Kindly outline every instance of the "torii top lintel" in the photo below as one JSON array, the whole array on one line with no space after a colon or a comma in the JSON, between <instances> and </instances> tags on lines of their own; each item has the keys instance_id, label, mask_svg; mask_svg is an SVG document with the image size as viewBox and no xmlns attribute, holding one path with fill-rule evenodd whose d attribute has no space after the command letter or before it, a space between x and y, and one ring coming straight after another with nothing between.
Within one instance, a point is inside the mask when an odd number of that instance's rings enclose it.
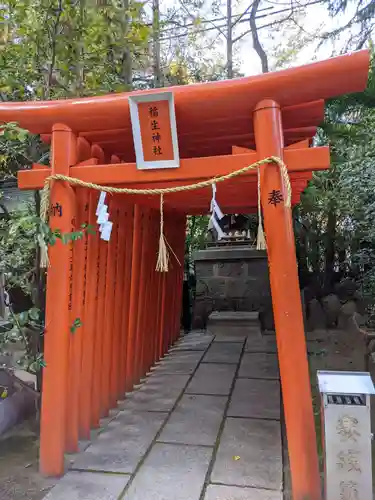
<instances>
[{"instance_id":1,"label":"torii top lintel","mask_svg":"<svg viewBox=\"0 0 375 500\"><path fill-rule=\"evenodd\" d=\"M324 100L345 94L364 90L367 83L370 54L367 50L354 53L299 67L257 76L223 81L166 88L173 93L174 97L181 167L174 171L135 172L135 168L119 170L113 167L110 182L119 184L128 183L179 181L189 179L188 159L202 160L200 167L203 178L228 172L228 161L224 162L223 155L233 155L232 170L257 159L240 148L255 148L252 114L257 103L264 99L272 99L281 105L285 147L292 146L289 154L293 157L293 143L305 141L305 146L315 133L324 116ZM127 163L135 161L128 97L130 92L102 96L51 101L0 103L0 121L14 121L34 133L41 134L44 140L48 140L54 124L63 123L91 144L100 146L103 154L98 163L110 163L110 157ZM295 168L301 180L301 170L310 171L329 167L328 152L318 147L314 158L299 160L300 166ZM85 167L73 167L71 174L92 182L109 183L108 171L105 180L99 169L87 171ZM37 172L23 172L19 178L20 188L36 188L47 174L46 168L43 175L41 170L37 179ZM220 155L223 160L221 171L212 171L208 157L217 157L216 166L220 164ZM291 171L297 162L297 157L285 159ZM161 89L136 92L131 94L160 92ZM309 175L305 175L302 184L306 185ZM190 177L198 177L192 171Z\"/></svg>"}]
</instances>

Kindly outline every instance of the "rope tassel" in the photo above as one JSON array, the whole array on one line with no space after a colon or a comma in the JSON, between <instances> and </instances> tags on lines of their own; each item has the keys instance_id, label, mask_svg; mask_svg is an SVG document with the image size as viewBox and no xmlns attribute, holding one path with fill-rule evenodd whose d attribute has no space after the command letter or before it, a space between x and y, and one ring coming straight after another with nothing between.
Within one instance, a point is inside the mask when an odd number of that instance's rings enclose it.
<instances>
[{"instance_id":1,"label":"rope tassel","mask_svg":"<svg viewBox=\"0 0 375 500\"><path fill-rule=\"evenodd\" d=\"M40 217L42 224L48 224L48 211L50 200L50 180L48 177L45 181L41 196L40 209ZM40 231L37 237L38 242L40 249L40 265L41 269L49 267L50 263L48 253L48 246L41 231Z\"/></svg>"},{"instance_id":2,"label":"rope tassel","mask_svg":"<svg viewBox=\"0 0 375 500\"><path fill-rule=\"evenodd\" d=\"M262 215L261 202L261 188L260 173L260 169L258 166L257 171L257 181L258 203L258 221L257 240L256 249L259 250L266 250L267 246L264 232L263 227Z\"/></svg>"},{"instance_id":3,"label":"rope tassel","mask_svg":"<svg viewBox=\"0 0 375 500\"><path fill-rule=\"evenodd\" d=\"M40 249L40 267L43 269L49 267L50 263L49 264L48 248L47 244L41 234L40 235L39 233L37 238Z\"/></svg>"},{"instance_id":4,"label":"rope tassel","mask_svg":"<svg viewBox=\"0 0 375 500\"><path fill-rule=\"evenodd\" d=\"M164 233L164 197L162 193L160 196L160 230L159 245L157 261L156 266L156 272L168 272L169 256L167 245L169 246L166 240Z\"/></svg>"}]
</instances>

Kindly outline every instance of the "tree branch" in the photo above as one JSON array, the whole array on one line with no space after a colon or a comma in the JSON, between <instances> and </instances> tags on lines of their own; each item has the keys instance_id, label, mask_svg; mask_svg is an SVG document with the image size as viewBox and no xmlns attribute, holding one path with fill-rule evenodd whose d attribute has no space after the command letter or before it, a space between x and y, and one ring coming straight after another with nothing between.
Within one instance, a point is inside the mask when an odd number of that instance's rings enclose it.
<instances>
[{"instance_id":1,"label":"tree branch","mask_svg":"<svg viewBox=\"0 0 375 500\"><path fill-rule=\"evenodd\" d=\"M268 57L261 44L259 39L258 32L256 24L256 16L261 0L255 0L252 7L249 20L253 43L254 50L256 51L261 61L262 71L264 73L269 72Z\"/></svg>"},{"instance_id":2,"label":"tree branch","mask_svg":"<svg viewBox=\"0 0 375 500\"><path fill-rule=\"evenodd\" d=\"M51 57L51 61L48 72L47 84L46 97L48 100L50 93L51 88L53 81L53 73L56 61L56 51L57 39L58 29L62 12L63 12L62 5L62 0L59 0L59 3L51 37L52 38L51 42L52 42L51 48L52 52Z\"/></svg>"}]
</instances>

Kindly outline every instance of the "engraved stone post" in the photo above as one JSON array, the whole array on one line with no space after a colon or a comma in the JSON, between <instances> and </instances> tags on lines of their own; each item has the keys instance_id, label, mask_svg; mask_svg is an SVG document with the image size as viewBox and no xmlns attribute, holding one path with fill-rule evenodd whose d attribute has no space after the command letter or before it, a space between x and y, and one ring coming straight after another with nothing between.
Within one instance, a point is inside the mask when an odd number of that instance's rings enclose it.
<instances>
[{"instance_id":1,"label":"engraved stone post","mask_svg":"<svg viewBox=\"0 0 375 500\"><path fill-rule=\"evenodd\" d=\"M325 456L325 500L372 500L371 430L370 423L370 395L375 393L375 389L369 373L359 372L350 372L318 371L317 375L322 404L322 423L323 433L322 437Z\"/></svg>"}]
</instances>

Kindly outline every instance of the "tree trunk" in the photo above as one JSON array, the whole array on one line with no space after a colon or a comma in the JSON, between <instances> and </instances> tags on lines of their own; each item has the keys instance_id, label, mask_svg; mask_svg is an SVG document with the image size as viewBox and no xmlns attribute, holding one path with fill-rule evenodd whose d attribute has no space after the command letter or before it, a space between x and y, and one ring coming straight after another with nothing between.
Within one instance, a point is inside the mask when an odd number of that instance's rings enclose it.
<instances>
[{"instance_id":1,"label":"tree trunk","mask_svg":"<svg viewBox=\"0 0 375 500\"><path fill-rule=\"evenodd\" d=\"M76 49L76 63L75 67L76 73L76 80L74 85L75 89L75 95L79 96L83 96L84 86L84 60L83 62L84 54L84 47L83 32L84 20L86 4L86 0L80 0L79 5L79 22L78 37Z\"/></svg>"},{"instance_id":2,"label":"tree trunk","mask_svg":"<svg viewBox=\"0 0 375 500\"><path fill-rule=\"evenodd\" d=\"M268 59L267 55L262 46L259 39L257 27L256 22L256 16L261 0L254 0L254 2L251 10L250 19L249 19L252 36L254 50L256 51L261 61L262 73L268 73L269 71Z\"/></svg>"},{"instance_id":3,"label":"tree trunk","mask_svg":"<svg viewBox=\"0 0 375 500\"><path fill-rule=\"evenodd\" d=\"M159 0L153 0L153 5L152 9L153 15L153 63L154 83L154 87L157 88L163 86L163 81L160 63L160 11Z\"/></svg>"},{"instance_id":4,"label":"tree trunk","mask_svg":"<svg viewBox=\"0 0 375 500\"><path fill-rule=\"evenodd\" d=\"M123 0L124 15L123 20L123 36L125 45L123 54L122 59L122 77L125 84L131 89L133 81L132 78L132 59L127 38L128 36L130 24L129 7L129 0Z\"/></svg>"},{"instance_id":5,"label":"tree trunk","mask_svg":"<svg viewBox=\"0 0 375 500\"><path fill-rule=\"evenodd\" d=\"M320 236L316 219L313 219L309 233L310 247L310 259L311 265L313 272L318 277L320 273L320 267L319 246L319 242Z\"/></svg>"},{"instance_id":6,"label":"tree trunk","mask_svg":"<svg viewBox=\"0 0 375 500\"><path fill-rule=\"evenodd\" d=\"M46 286L46 273L41 269L40 262L41 258L40 253L40 249L39 244L36 248L35 261L35 272L34 295L34 304L40 311L41 318L43 318L43 323L45 318ZM34 198L36 214L40 213L40 191L34 191ZM43 369L41 366L37 373L37 388L41 393L43 373ZM37 349L39 353L44 354L44 335L40 334L38 338L38 347Z\"/></svg>"},{"instance_id":7,"label":"tree trunk","mask_svg":"<svg viewBox=\"0 0 375 500\"><path fill-rule=\"evenodd\" d=\"M227 78L232 80L233 76L233 49L232 26L232 0L227 0L227 42L226 46L227 52Z\"/></svg>"},{"instance_id":8,"label":"tree trunk","mask_svg":"<svg viewBox=\"0 0 375 500\"><path fill-rule=\"evenodd\" d=\"M327 222L326 234L325 251L325 285L329 287L332 285L333 278L335 270L335 251L336 229L336 225L337 219L335 210L331 206L328 213Z\"/></svg>"}]
</instances>

